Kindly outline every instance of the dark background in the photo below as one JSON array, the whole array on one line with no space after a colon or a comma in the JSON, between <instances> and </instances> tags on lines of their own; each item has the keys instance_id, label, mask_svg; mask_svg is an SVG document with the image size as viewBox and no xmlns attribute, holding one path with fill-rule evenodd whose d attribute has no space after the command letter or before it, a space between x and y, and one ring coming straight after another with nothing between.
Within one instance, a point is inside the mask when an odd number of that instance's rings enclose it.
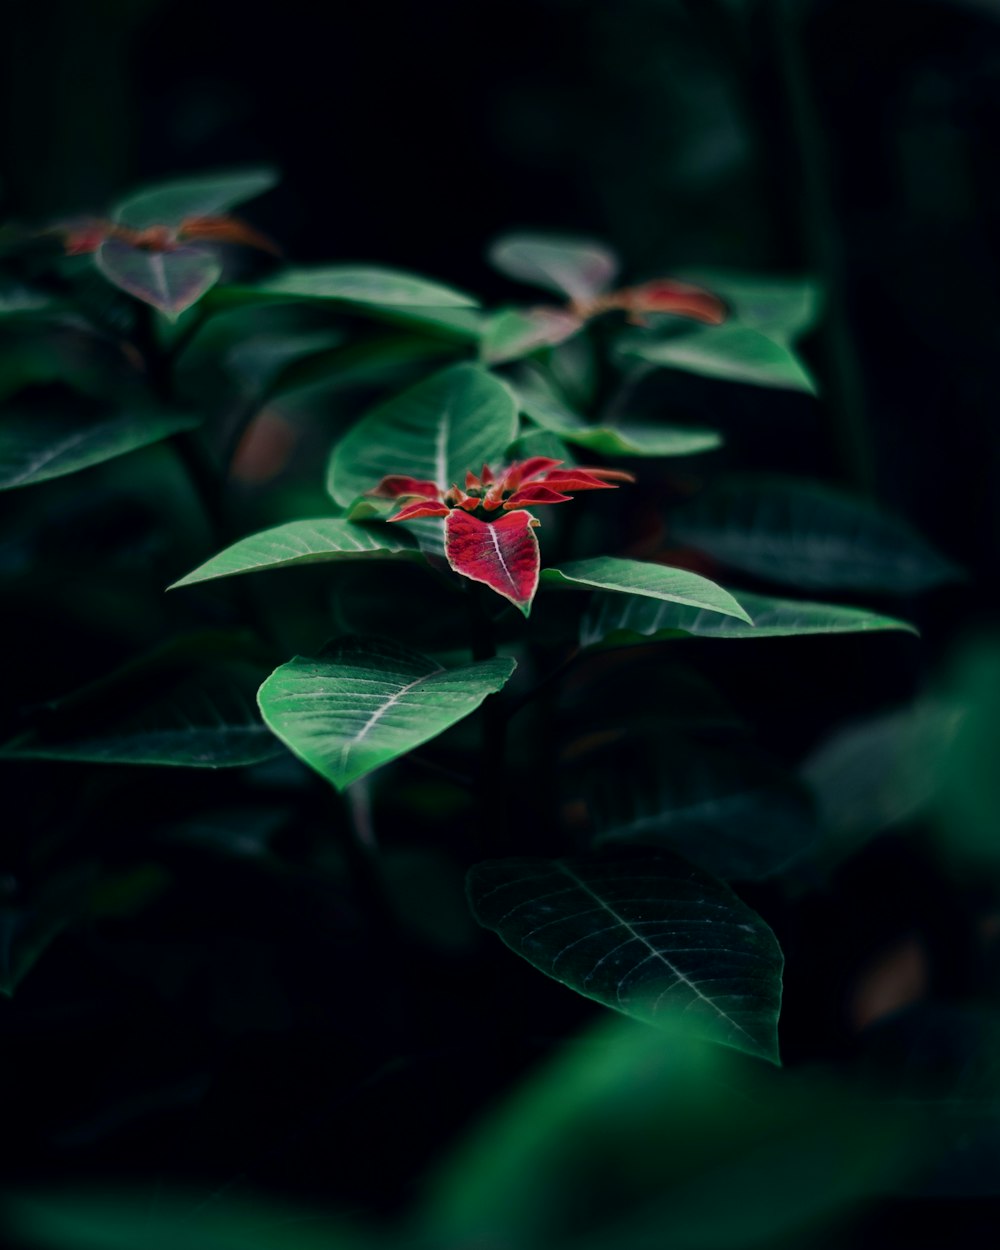
<instances>
[{"instance_id":1,"label":"dark background","mask_svg":"<svg viewBox=\"0 0 1000 1250\"><path fill-rule=\"evenodd\" d=\"M876 640L831 651L788 649L783 672L729 677L749 702L770 693L776 737L816 734L818 724L775 726L803 680L815 682L817 718L904 698L966 630L994 622L997 605L998 472L995 400L1000 264L1000 21L995 4L856 0L787 4L735 0L382 4L159 3L154 0L7 0L0 58L4 135L0 207L5 217L34 222L102 208L123 189L171 175L268 161L282 169L283 184L245 214L282 243L293 262L369 260L428 274L495 300L512 292L482 259L489 239L517 226L591 233L613 244L636 279L699 263L821 276L840 332L820 331L805 346L829 393L828 403L716 385L709 397L742 465L814 474L872 495L907 517L973 576L967 585L910 606L927 639L920 654ZM424 1160L518 1068L590 1011L499 949L485 955L492 979L438 969L423 1001L378 1007L395 1017L412 1009L418 1067L386 1070L363 1015L377 1002L378 953L350 959L350 918L310 909L247 866L226 887L192 878L126 943L106 934L79 952L61 945L25 984L7 1036L18 1075L6 1085L4 1118L19 1127L12 1175L27 1180L62 1174L191 1176L207 1186L263 1186L365 1207L396 1207L411 1196L414 1156ZM841 997L853 955L914 916L928 928L947 992L961 993L963 950L950 931L930 868L915 851L875 848L801 940L811 966L790 965L784 1045L810 1053L844 1049ZM470 1032L457 1046L449 1036L449 1004L460 994ZM846 931L847 952L822 947L824 925ZM864 907L889 889L894 900L874 922Z\"/></svg>"}]
</instances>

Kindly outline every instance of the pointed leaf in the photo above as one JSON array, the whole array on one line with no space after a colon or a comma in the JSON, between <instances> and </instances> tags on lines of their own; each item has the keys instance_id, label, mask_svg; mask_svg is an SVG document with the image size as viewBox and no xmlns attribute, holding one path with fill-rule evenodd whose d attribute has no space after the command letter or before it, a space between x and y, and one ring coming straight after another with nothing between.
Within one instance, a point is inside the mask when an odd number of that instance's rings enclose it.
<instances>
[{"instance_id":1,"label":"pointed leaf","mask_svg":"<svg viewBox=\"0 0 1000 1250\"><path fill-rule=\"evenodd\" d=\"M314 520L293 521L241 539L174 583L168 590L208 580L267 569L291 567L304 564L355 559L374 559L402 556L420 558L406 534L384 526L369 526L338 518L321 518Z\"/></svg>"},{"instance_id":2,"label":"pointed leaf","mask_svg":"<svg viewBox=\"0 0 1000 1250\"><path fill-rule=\"evenodd\" d=\"M738 639L835 634L894 630L917 634L917 630L909 623L861 608L773 598L739 591L739 602L752 619L753 624L700 609L636 596L602 595L594 597L581 623L581 645L589 647L626 645L689 636Z\"/></svg>"},{"instance_id":3,"label":"pointed leaf","mask_svg":"<svg viewBox=\"0 0 1000 1250\"><path fill-rule=\"evenodd\" d=\"M77 414L16 413L0 418L0 490L26 486L74 473L196 427L200 420L197 416L163 410L152 410L106 416L96 419L82 419Z\"/></svg>"},{"instance_id":4,"label":"pointed leaf","mask_svg":"<svg viewBox=\"0 0 1000 1250\"><path fill-rule=\"evenodd\" d=\"M745 476L721 480L671 515L671 535L677 542L706 552L724 564L770 581L811 589L849 590L909 594L962 578L961 571L937 553L910 526L860 500L817 482L787 478Z\"/></svg>"},{"instance_id":5,"label":"pointed leaf","mask_svg":"<svg viewBox=\"0 0 1000 1250\"><path fill-rule=\"evenodd\" d=\"M778 277L726 269L691 270L685 277L708 288L726 301L735 320L770 337L790 341L810 330L817 321L822 310L822 290L818 282L808 277Z\"/></svg>"},{"instance_id":6,"label":"pointed leaf","mask_svg":"<svg viewBox=\"0 0 1000 1250\"><path fill-rule=\"evenodd\" d=\"M486 585L511 602L526 616L530 614L531 605L539 580L540 557L538 543L534 531L534 518L522 511L509 512L490 522L483 521L462 510L453 510L445 522L445 553L452 569L463 576Z\"/></svg>"},{"instance_id":7,"label":"pointed leaf","mask_svg":"<svg viewBox=\"0 0 1000 1250\"><path fill-rule=\"evenodd\" d=\"M444 369L398 395L363 417L334 449L328 476L328 489L338 503L348 507L356 497L374 488L385 476L400 473L437 483L444 490L454 482L463 482L467 471L502 458L517 432L517 406L509 390L486 371L469 363Z\"/></svg>"},{"instance_id":8,"label":"pointed leaf","mask_svg":"<svg viewBox=\"0 0 1000 1250\"><path fill-rule=\"evenodd\" d=\"M95 256L97 267L108 280L121 289L156 308L173 319L200 299L218 280L222 273L222 264L214 252L202 247L181 246L169 251L155 251L134 247L115 238L102 243Z\"/></svg>"},{"instance_id":9,"label":"pointed leaf","mask_svg":"<svg viewBox=\"0 0 1000 1250\"><path fill-rule=\"evenodd\" d=\"M349 638L330 643L316 658L298 657L277 669L262 685L257 699L266 723L297 756L340 789L443 732L478 708L486 697L502 688L516 666L513 659L497 658L450 670L416 652L386 641Z\"/></svg>"},{"instance_id":10,"label":"pointed leaf","mask_svg":"<svg viewBox=\"0 0 1000 1250\"><path fill-rule=\"evenodd\" d=\"M78 716L69 730L55 726L26 734L0 748L0 758L57 760L120 765L154 765L214 769L252 765L282 754L281 746L259 718L254 703L254 693L261 677L260 669L247 663L218 663L172 682L167 692L143 699L137 706L116 707L115 702L103 716L97 708L83 723Z\"/></svg>"},{"instance_id":11,"label":"pointed leaf","mask_svg":"<svg viewBox=\"0 0 1000 1250\"><path fill-rule=\"evenodd\" d=\"M541 348L553 346L563 342L582 329L584 322L581 318L566 310L556 307L539 307L531 309L502 311L491 318L485 328L481 342L482 357L487 363L496 364L524 357Z\"/></svg>"},{"instance_id":12,"label":"pointed leaf","mask_svg":"<svg viewBox=\"0 0 1000 1250\"><path fill-rule=\"evenodd\" d=\"M617 861L509 859L478 864L469 872L468 893L478 923L494 931L514 951L548 975L602 1004L650 1023L671 1026L682 1013L700 1036L779 1063L776 1032L781 993L782 954L772 931L728 887L678 857L665 855Z\"/></svg>"},{"instance_id":13,"label":"pointed leaf","mask_svg":"<svg viewBox=\"0 0 1000 1250\"><path fill-rule=\"evenodd\" d=\"M669 601L735 617L752 625L751 618L731 594L710 580L684 570L663 565L616 557L598 557L565 564L558 568L547 568L542 571L542 581L553 586L581 586Z\"/></svg>"},{"instance_id":14,"label":"pointed leaf","mask_svg":"<svg viewBox=\"0 0 1000 1250\"><path fill-rule=\"evenodd\" d=\"M586 301L606 291L614 280L618 270L617 258L609 248L596 241L560 236L518 235L506 236L496 241L489 250L488 257L494 267L515 280L542 287L575 300Z\"/></svg>"},{"instance_id":15,"label":"pointed leaf","mask_svg":"<svg viewBox=\"0 0 1000 1250\"><path fill-rule=\"evenodd\" d=\"M344 266L325 266L287 270L258 285L257 291L291 298L392 306L440 308L457 307L475 308L479 306L476 299L445 285L408 273L387 268Z\"/></svg>"},{"instance_id":16,"label":"pointed leaf","mask_svg":"<svg viewBox=\"0 0 1000 1250\"><path fill-rule=\"evenodd\" d=\"M131 227L139 229L157 225L177 226L186 218L216 215L264 193L278 182L277 172L266 167L205 176L186 178L163 183L131 195L119 203L112 212L115 220Z\"/></svg>"},{"instance_id":17,"label":"pointed leaf","mask_svg":"<svg viewBox=\"0 0 1000 1250\"><path fill-rule=\"evenodd\" d=\"M727 323L719 327L705 326L665 338L645 333L624 336L620 345L622 353L658 365L677 368L706 377L817 394L816 384L795 352L784 340L735 323Z\"/></svg>"}]
</instances>

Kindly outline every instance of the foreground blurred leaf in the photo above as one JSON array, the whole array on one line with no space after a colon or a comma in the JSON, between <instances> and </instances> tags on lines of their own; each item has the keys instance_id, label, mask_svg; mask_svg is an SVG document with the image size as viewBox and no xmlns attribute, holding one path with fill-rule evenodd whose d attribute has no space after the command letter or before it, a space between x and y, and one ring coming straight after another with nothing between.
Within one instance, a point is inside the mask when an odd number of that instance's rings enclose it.
<instances>
[{"instance_id":1,"label":"foreground blurred leaf","mask_svg":"<svg viewBox=\"0 0 1000 1250\"><path fill-rule=\"evenodd\" d=\"M557 568L543 569L541 576L542 582L554 586L580 586L673 602L737 618L752 626L751 619L733 596L710 580L684 570L647 562L615 557L597 557L565 564Z\"/></svg>"},{"instance_id":2,"label":"foreground blurred leaf","mask_svg":"<svg viewBox=\"0 0 1000 1250\"><path fill-rule=\"evenodd\" d=\"M386 526L372 526L338 518L320 518L313 520L293 521L241 539L171 585L168 590L204 581L263 570L339 560L374 559L403 556L419 559L419 555L407 534Z\"/></svg>"},{"instance_id":3,"label":"foreground blurred leaf","mask_svg":"<svg viewBox=\"0 0 1000 1250\"><path fill-rule=\"evenodd\" d=\"M86 419L75 414L47 413L16 413L0 418L0 490L30 485L80 471L197 426L201 419L195 415L159 410L150 410Z\"/></svg>"},{"instance_id":4,"label":"foreground blurred leaf","mask_svg":"<svg viewBox=\"0 0 1000 1250\"><path fill-rule=\"evenodd\" d=\"M277 171L262 167L198 177L185 178L162 183L130 195L115 206L112 214L115 220L136 229L159 225L176 226L187 218L218 215L271 189L278 181Z\"/></svg>"},{"instance_id":5,"label":"foreground blurred leaf","mask_svg":"<svg viewBox=\"0 0 1000 1250\"><path fill-rule=\"evenodd\" d=\"M467 891L478 923L496 932L513 951L550 976L602 1004L645 1021L671 1027L682 1014L696 1034L778 1064L777 1022L781 996L782 955L775 937L764 921L723 884L679 857L667 854L623 860L568 860L508 859L477 864L470 872Z\"/></svg>"},{"instance_id":6,"label":"foreground blurred leaf","mask_svg":"<svg viewBox=\"0 0 1000 1250\"><path fill-rule=\"evenodd\" d=\"M573 1040L498 1104L494 1112L462 1141L433 1178L418 1225L429 1246L508 1247L529 1250L731 1250L811 1244L861 1201L897 1183L914 1159L914 1146L899 1118L881 1106L867 1105L849 1088L821 1074L776 1072L699 1041L680 1029L669 1035L614 1019Z\"/></svg>"},{"instance_id":7,"label":"foreground blurred leaf","mask_svg":"<svg viewBox=\"0 0 1000 1250\"><path fill-rule=\"evenodd\" d=\"M917 634L914 627L906 622L860 608L773 598L739 591L739 602L752 619L752 624L714 612L667 602L657 602L641 596L595 595L581 623L580 644L589 647L630 645L690 636L740 639L835 634L895 630Z\"/></svg>"},{"instance_id":8,"label":"foreground blurred leaf","mask_svg":"<svg viewBox=\"0 0 1000 1250\"><path fill-rule=\"evenodd\" d=\"M681 274L685 279L708 288L727 302L734 321L773 338L790 342L809 331L816 323L822 309L822 291L818 281L805 277L777 277L725 269L699 269Z\"/></svg>"},{"instance_id":9,"label":"foreground blurred leaf","mask_svg":"<svg viewBox=\"0 0 1000 1250\"><path fill-rule=\"evenodd\" d=\"M849 495L819 483L789 478L738 476L720 480L671 515L670 529L673 540L706 552L722 563L766 580L810 589L859 590L880 593L915 593L961 578L961 571L935 551L910 526Z\"/></svg>"},{"instance_id":10,"label":"foreground blurred leaf","mask_svg":"<svg viewBox=\"0 0 1000 1250\"><path fill-rule=\"evenodd\" d=\"M482 359L488 363L497 364L524 357L539 349L560 344L582 329L584 323L581 318L566 310L559 308L539 307L521 310L513 309L501 311L489 319L484 330L481 342Z\"/></svg>"},{"instance_id":11,"label":"foreground blurred leaf","mask_svg":"<svg viewBox=\"0 0 1000 1250\"><path fill-rule=\"evenodd\" d=\"M259 689L259 704L266 723L295 754L339 789L434 737L476 710L487 696L501 689L515 668L513 659L497 658L449 670L419 653L386 641L348 638L332 642L316 658L298 657L277 669Z\"/></svg>"},{"instance_id":12,"label":"foreground blurred leaf","mask_svg":"<svg viewBox=\"0 0 1000 1250\"><path fill-rule=\"evenodd\" d=\"M586 301L607 290L618 272L618 261L611 250L599 242L563 236L517 234L502 237L491 245L488 255L491 264L507 276L519 281L547 289L575 300Z\"/></svg>"},{"instance_id":13,"label":"foreground blurred leaf","mask_svg":"<svg viewBox=\"0 0 1000 1250\"><path fill-rule=\"evenodd\" d=\"M460 363L439 372L394 397L364 416L334 448L329 467L328 488L334 499L345 508L366 491L372 490L385 475L402 474L435 482L444 490L454 483L464 484L467 471L479 472L483 464L500 461L517 431L517 406L510 392L503 384L480 367Z\"/></svg>"},{"instance_id":14,"label":"foreground blurred leaf","mask_svg":"<svg viewBox=\"0 0 1000 1250\"><path fill-rule=\"evenodd\" d=\"M155 684L147 688L136 665L123 670L123 679L103 697L99 683L92 695L84 691L70 713L57 709L43 725L0 747L0 759L42 759L106 764L155 765L214 769L252 765L282 754L282 748L258 717L253 697L262 675L260 668L249 662L219 658L208 664L174 672L169 667L155 673ZM136 678L131 691L126 680L130 673Z\"/></svg>"},{"instance_id":15,"label":"foreground blurred leaf","mask_svg":"<svg viewBox=\"0 0 1000 1250\"><path fill-rule=\"evenodd\" d=\"M173 320L198 301L222 276L222 263L213 251L200 247L181 246L168 251L157 251L136 247L117 239L110 239L102 243L95 256L96 267L112 283L129 294L153 306Z\"/></svg>"},{"instance_id":16,"label":"foreground blurred leaf","mask_svg":"<svg viewBox=\"0 0 1000 1250\"><path fill-rule=\"evenodd\" d=\"M953 733L944 750L939 774L942 782L941 823L950 848L974 860L989 863L993 869L1000 863L1000 771L997 767L997 745L1000 740L1000 643L994 638L985 638L970 644L959 654L949 678L948 694L956 710Z\"/></svg>"},{"instance_id":17,"label":"foreground blurred leaf","mask_svg":"<svg viewBox=\"0 0 1000 1250\"><path fill-rule=\"evenodd\" d=\"M585 804L596 846L608 849L637 846L675 851L712 874L727 880L753 880L771 876L815 843L819 830L806 790L776 764L741 741L731 747L660 733L628 736L598 756L591 754L582 759L577 784L568 792Z\"/></svg>"},{"instance_id":18,"label":"foreground blurred leaf","mask_svg":"<svg viewBox=\"0 0 1000 1250\"><path fill-rule=\"evenodd\" d=\"M20 1244L48 1250L187 1250L354 1250L379 1243L321 1215L248 1201L238 1202L214 1194L208 1202L203 1194L168 1192L159 1187L153 1195L126 1190L110 1193L51 1191L8 1198L4 1204L8 1227L15 1231Z\"/></svg>"},{"instance_id":19,"label":"foreground blurred leaf","mask_svg":"<svg viewBox=\"0 0 1000 1250\"><path fill-rule=\"evenodd\" d=\"M649 332L638 332L623 336L619 343L622 354L662 366L677 368L707 377L816 394L816 384L791 346L780 338L773 338L749 327L730 322L719 326L706 326L660 338Z\"/></svg>"}]
</instances>

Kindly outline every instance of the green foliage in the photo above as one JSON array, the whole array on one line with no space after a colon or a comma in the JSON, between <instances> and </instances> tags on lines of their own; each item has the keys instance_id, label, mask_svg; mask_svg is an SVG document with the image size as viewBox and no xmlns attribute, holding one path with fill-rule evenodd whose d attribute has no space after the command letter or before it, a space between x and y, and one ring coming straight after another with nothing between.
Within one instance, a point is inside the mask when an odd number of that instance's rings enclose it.
<instances>
[{"instance_id":1,"label":"green foliage","mask_svg":"<svg viewBox=\"0 0 1000 1250\"><path fill-rule=\"evenodd\" d=\"M270 190L279 181L276 171L264 167L216 175L178 180L157 185L130 195L118 203L113 210L114 219L135 229L161 225L175 225L187 218L219 215Z\"/></svg>"},{"instance_id":2,"label":"green foliage","mask_svg":"<svg viewBox=\"0 0 1000 1250\"><path fill-rule=\"evenodd\" d=\"M683 570L641 561L610 557L598 557L543 570L542 581L556 587L565 586L591 588L679 604L736 618L750 626L754 623L739 602L728 592L706 578Z\"/></svg>"}]
</instances>

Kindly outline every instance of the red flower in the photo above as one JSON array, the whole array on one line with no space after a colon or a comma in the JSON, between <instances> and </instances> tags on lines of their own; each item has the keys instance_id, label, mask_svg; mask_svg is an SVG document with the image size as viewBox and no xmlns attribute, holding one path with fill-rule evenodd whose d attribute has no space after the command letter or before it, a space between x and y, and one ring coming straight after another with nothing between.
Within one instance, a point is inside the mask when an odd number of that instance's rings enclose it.
<instances>
[{"instance_id":1,"label":"red flower","mask_svg":"<svg viewBox=\"0 0 1000 1250\"><path fill-rule=\"evenodd\" d=\"M380 498L414 499L388 520L406 521L424 517L446 518L445 553L453 570L470 579L483 583L513 603L527 616L538 582L540 563L538 543L533 531L540 522L524 509L535 506L568 502L576 491L613 488L617 481L633 482L635 477L624 471L600 468L561 468L561 461L539 456L515 463L495 475L485 464L480 475L468 472L464 490L456 485L445 491L433 482L400 475L386 476L370 494Z\"/></svg>"}]
</instances>

